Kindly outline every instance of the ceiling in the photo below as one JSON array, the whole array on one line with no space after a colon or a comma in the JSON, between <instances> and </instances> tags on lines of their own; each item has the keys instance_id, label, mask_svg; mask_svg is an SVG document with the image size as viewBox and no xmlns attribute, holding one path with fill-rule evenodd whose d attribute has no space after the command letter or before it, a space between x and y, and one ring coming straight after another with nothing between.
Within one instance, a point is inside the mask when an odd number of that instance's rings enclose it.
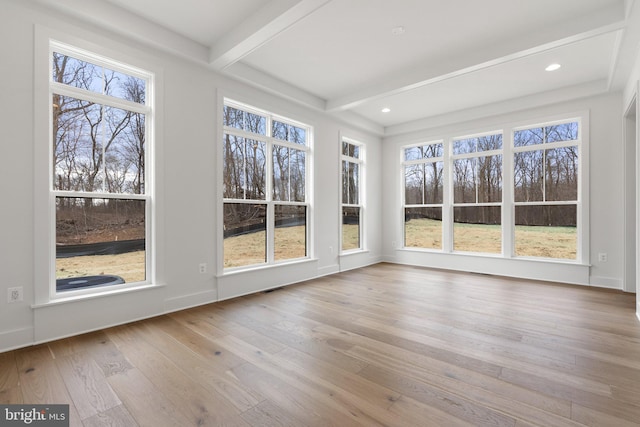
<instances>
[{"instance_id":1,"label":"ceiling","mask_svg":"<svg viewBox=\"0 0 640 427\"><path fill-rule=\"evenodd\" d=\"M388 134L401 127L453 112L507 104L515 100L555 91L569 97L579 97L623 89L637 54L640 25L632 0L393 0L186 0L174 1L138 0L36 0L43 3L206 65L222 73L316 109L356 118L377 133ZM557 62L563 67L553 72L545 71L545 66ZM392 111L383 114L384 106Z\"/></svg>"}]
</instances>

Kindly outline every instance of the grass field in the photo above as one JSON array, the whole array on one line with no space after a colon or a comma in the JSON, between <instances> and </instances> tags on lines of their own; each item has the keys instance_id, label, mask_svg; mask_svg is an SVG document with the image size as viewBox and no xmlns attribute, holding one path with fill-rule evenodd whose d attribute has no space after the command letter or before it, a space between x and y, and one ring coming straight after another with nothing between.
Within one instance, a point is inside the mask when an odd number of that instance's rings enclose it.
<instances>
[{"instance_id":1,"label":"grass field","mask_svg":"<svg viewBox=\"0 0 640 427\"><path fill-rule=\"evenodd\" d=\"M228 268L265 263L266 246L265 231L260 231L231 237L225 238L223 243L224 259L224 268ZM306 228L303 226L293 226L291 227L280 227L275 229L275 261L306 257Z\"/></svg>"},{"instance_id":2,"label":"grass field","mask_svg":"<svg viewBox=\"0 0 640 427\"><path fill-rule=\"evenodd\" d=\"M544 257L564 259L576 259L577 255L577 236L575 227L552 227L530 226L516 226L515 233L516 251L516 255L521 256L529 256Z\"/></svg>"},{"instance_id":3,"label":"grass field","mask_svg":"<svg viewBox=\"0 0 640 427\"><path fill-rule=\"evenodd\" d=\"M56 279L64 278L97 275L116 275L122 277L126 283L145 281L145 251L136 251L123 254L115 255L98 255L82 256L56 259Z\"/></svg>"},{"instance_id":4,"label":"grass field","mask_svg":"<svg viewBox=\"0 0 640 427\"><path fill-rule=\"evenodd\" d=\"M576 259L576 228L570 227L515 226L516 256L541 257L563 259ZM492 253L501 253L501 225L488 225L455 223L454 228L454 250L458 251ZM406 224L406 247L437 249L442 249L442 226L440 221L425 219L411 219Z\"/></svg>"},{"instance_id":5,"label":"grass field","mask_svg":"<svg viewBox=\"0 0 640 427\"><path fill-rule=\"evenodd\" d=\"M354 249L358 249L360 247L359 242L359 224L342 224L342 231L343 234L342 239L342 250L345 251Z\"/></svg>"}]
</instances>

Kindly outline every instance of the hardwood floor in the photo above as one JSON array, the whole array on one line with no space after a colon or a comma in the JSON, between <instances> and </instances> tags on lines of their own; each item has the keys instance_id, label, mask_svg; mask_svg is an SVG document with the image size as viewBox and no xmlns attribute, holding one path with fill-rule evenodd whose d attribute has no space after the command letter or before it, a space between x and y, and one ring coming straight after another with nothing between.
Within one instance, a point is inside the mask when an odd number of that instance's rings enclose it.
<instances>
[{"instance_id":1,"label":"hardwood floor","mask_svg":"<svg viewBox=\"0 0 640 427\"><path fill-rule=\"evenodd\" d=\"M69 403L73 426L376 426L640 426L640 324L634 314L635 295L597 289L381 264L283 288L33 347L0 354L0 403Z\"/></svg>"}]
</instances>

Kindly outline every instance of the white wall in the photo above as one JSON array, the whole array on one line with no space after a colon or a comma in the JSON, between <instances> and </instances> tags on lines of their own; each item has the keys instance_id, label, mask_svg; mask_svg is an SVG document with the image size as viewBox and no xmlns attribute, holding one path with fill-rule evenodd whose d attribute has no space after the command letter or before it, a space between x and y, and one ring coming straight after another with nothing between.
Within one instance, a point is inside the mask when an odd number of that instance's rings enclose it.
<instances>
[{"instance_id":1,"label":"white wall","mask_svg":"<svg viewBox=\"0 0 640 427\"><path fill-rule=\"evenodd\" d=\"M636 265L636 314L639 320L640 318L640 283L640 277L638 265L640 267L640 227L637 226L640 222L640 128L640 108L637 108L638 104L638 97L640 97L638 90L640 86L640 49L637 50L634 65L623 94L623 108L627 108L636 97L636 128L635 132L636 138L636 164L635 178L631 172L626 179L635 179L636 185L636 236L636 255L635 259Z\"/></svg>"},{"instance_id":2,"label":"white wall","mask_svg":"<svg viewBox=\"0 0 640 427\"><path fill-rule=\"evenodd\" d=\"M383 141L343 121L260 91L217 74L204 67L170 55L22 0L0 0L0 38L0 76L0 123L3 166L0 170L0 189L3 199L0 215L0 351L244 294L386 260L402 263L558 280L616 288L622 288L623 263L623 196L622 95L618 93L527 109L525 99L517 112L473 120L454 114L442 122L455 123L387 138ZM34 79L34 28L38 25L85 39L131 57L162 73L162 119L159 130L158 185L157 276L157 286L139 291L33 308L37 275L44 267L34 260L43 240L41 228L34 227L43 212L36 212L36 184L35 149L42 150L48 141L36 140L34 129L47 125L35 122ZM397 148L408 141L420 141L449 130L492 128L503 123L584 110L590 111L590 263L589 267L548 265L521 261L410 252L392 248L391 243L401 241L400 189ZM221 132L219 125L219 101L224 95L314 126L314 196L312 260L295 264L224 275L217 267L222 241L219 231L219 161L217 153ZM340 136L345 136L367 144L367 251L341 257L338 252L340 240ZM24 303L6 304L7 288L24 287ZM209 267L208 274L199 274L197 265L205 261ZM597 262L598 252L608 252L608 263ZM636 85L640 74L637 70L632 80Z\"/></svg>"},{"instance_id":3,"label":"white wall","mask_svg":"<svg viewBox=\"0 0 640 427\"><path fill-rule=\"evenodd\" d=\"M183 308L340 271L339 243L340 135L349 135L366 144L370 164L369 179L374 183L380 183L381 141L379 137L362 132L332 116L308 109L224 77L200 65L186 61L28 2L8 0L0 2L1 27L0 66L2 102L0 108L1 141L3 166L0 170L0 187L3 203L0 212L0 351L152 316ZM35 302L36 278L46 266L39 265L36 255L46 237L35 224L41 223L43 212L35 212L36 193L42 193L41 182L36 182L35 150L47 150L47 141L34 140L46 123L35 123L34 114L36 109L34 83L35 27L49 29L85 39L112 52L135 58L139 65L162 74L159 136L156 163L158 216L156 242L157 286L136 291L69 302L32 306ZM230 275L216 269L222 238L218 228L218 150L221 133L219 126L219 98L227 96L313 126L315 132L314 207L312 260L287 266L274 267ZM379 261L381 257L379 216L382 200L376 185L370 185L368 200L373 215L369 218L369 251L351 263L355 267ZM24 287L24 303L6 304L7 288ZM197 265L203 262L208 263L208 274L199 274Z\"/></svg>"},{"instance_id":4,"label":"white wall","mask_svg":"<svg viewBox=\"0 0 640 427\"><path fill-rule=\"evenodd\" d=\"M591 285L618 289L622 289L624 248L623 209L623 184L622 101L621 92L607 95L548 105L542 108L527 109L525 99L516 112L478 119L456 122L455 114L440 119L448 125L385 138L383 142L383 178L385 194L395 194L395 200L385 202L383 217L383 235L385 259L392 262L485 273ZM534 123L542 118L556 115L571 114L585 110L589 111L590 135L590 245L587 265L581 265L499 258L487 256L468 256L398 249L402 241L402 219L400 192L401 175L399 165L400 147L409 143L432 140L447 134L462 134L499 129L511 123L527 121ZM601 251L608 254L608 262L598 262L598 255ZM397 249L392 247L392 242L396 242ZM471 112L465 111L465 118Z\"/></svg>"}]
</instances>

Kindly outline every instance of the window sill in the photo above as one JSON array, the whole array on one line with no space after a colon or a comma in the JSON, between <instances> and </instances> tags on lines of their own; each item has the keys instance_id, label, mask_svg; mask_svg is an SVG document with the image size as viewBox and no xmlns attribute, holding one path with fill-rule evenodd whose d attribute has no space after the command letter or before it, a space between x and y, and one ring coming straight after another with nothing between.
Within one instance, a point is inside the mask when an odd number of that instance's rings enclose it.
<instances>
[{"instance_id":1,"label":"window sill","mask_svg":"<svg viewBox=\"0 0 640 427\"><path fill-rule=\"evenodd\" d=\"M39 304L32 304L30 308L35 309L49 307L64 304L101 298L116 295L161 288L165 285L157 284L146 284L144 285L127 287L123 288L106 290L99 292L57 298L51 299L47 302Z\"/></svg>"},{"instance_id":2,"label":"window sill","mask_svg":"<svg viewBox=\"0 0 640 427\"><path fill-rule=\"evenodd\" d=\"M522 261L549 264L549 263L573 266L578 266L591 267L591 263L584 263L577 260L557 259L553 258L531 257L515 257L517 256L509 257L503 256L502 254L482 253L455 251L447 252L435 249L419 248L404 248L397 248L396 251L442 255L451 255L463 257L484 258L490 259Z\"/></svg>"},{"instance_id":3,"label":"window sill","mask_svg":"<svg viewBox=\"0 0 640 427\"><path fill-rule=\"evenodd\" d=\"M345 251L340 253L339 255L340 257L356 255L362 254L366 254L370 252L369 250L365 249L355 249L353 250Z\"/></svg>"}]
</instances>

